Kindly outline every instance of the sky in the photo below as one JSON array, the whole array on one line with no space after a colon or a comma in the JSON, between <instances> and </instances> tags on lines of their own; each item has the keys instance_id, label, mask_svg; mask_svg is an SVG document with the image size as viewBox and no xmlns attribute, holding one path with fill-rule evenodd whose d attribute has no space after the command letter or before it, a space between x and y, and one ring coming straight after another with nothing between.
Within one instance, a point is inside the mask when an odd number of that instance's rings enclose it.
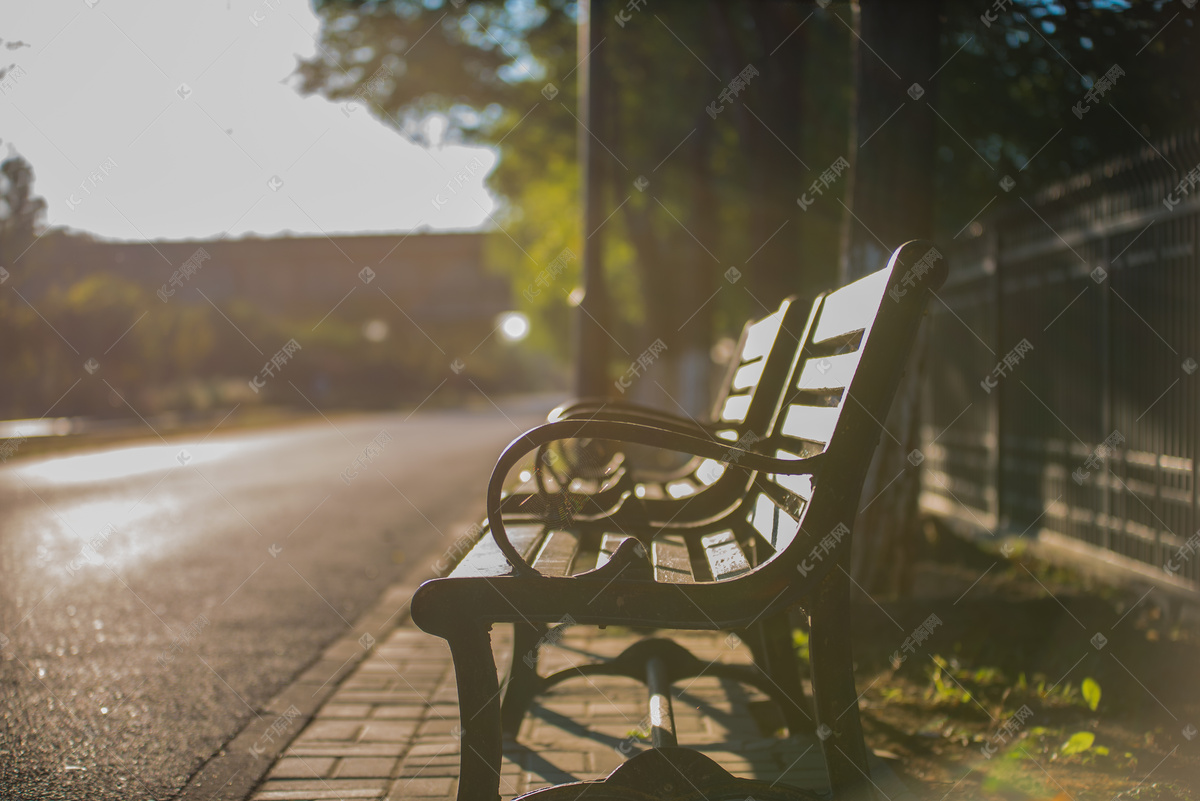
<instances>
[{"instance_id":1,"label":"sky","mask_svg":"<svg viewBox=\"0 0 1200 801\"><path fill-rule=\"evenodd\" d=\"M19 153L35 171L34 192L47 201L46 223L116 240L182 239L291 233L304 235L487 228L496 206L483 184L497 157L492 150L441 143L420 147L373 114L363 102L337 103L296 92L295 63L316 53L319 22L307 0L195 0L186 3L127 0L4 0L0 5L0 65L14 65L0 89L0 159Z\"/></svg>"}]
</instances>

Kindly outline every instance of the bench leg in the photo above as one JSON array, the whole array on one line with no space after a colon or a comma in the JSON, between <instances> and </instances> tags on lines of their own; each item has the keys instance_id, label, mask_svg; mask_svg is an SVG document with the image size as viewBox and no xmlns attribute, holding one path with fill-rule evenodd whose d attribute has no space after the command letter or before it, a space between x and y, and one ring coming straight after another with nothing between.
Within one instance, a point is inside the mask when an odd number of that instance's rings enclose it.
<instances>
[{"instance_id":1,"label":"bench leg","mask_svg":"<svg viewBox=\"0 0 1200 801\"><path fill-rule=\"evenodd\" d=\"M504 734L515 738L525 713L542 684L537 672L539 649L547 630L544 625L521 622L516 622L514 626L513 653L501 709L502 726Z\"/></svg>"},{"instance_id":2,"label":"bench leg","mask_svg":"<svg viewBox=\"0 0 1200 801\"><path fill-rule=\"evenodd\" d=\"M756 663L777 690L786 724L791 735L803 731L811 732L816 727L807 706L800 675L800 662L795 652L792 627L788 610L783 610L768 617L757 623L746 634Z\"/></svg>"},{"instance_id":3,"label":"bench leg","mask_svg":"<svg viewBox=\"0 0 1200 801\"><path fill-rule=\"evenodd\" d=\"M502 760L502 734L500 718L499 685L490 643L490 625L471 621L447 638L453 658L459 703L461 746L458 801L496 801L499 797L500 772Z\"/></svg>"},{"instance_id":4,"label":"bench leg","mask_svg":"<svg viewBox=\"0 0 1200 801\"><path fill-rule=\"evenodd\" d=\"M836 569L819 584L811 605L810 653L814 700L820 739L834 797L838 801L873 799L866 747L860 720L853 671L849 603L850 577L843 569Z\"/></svg>"}]
</instances>

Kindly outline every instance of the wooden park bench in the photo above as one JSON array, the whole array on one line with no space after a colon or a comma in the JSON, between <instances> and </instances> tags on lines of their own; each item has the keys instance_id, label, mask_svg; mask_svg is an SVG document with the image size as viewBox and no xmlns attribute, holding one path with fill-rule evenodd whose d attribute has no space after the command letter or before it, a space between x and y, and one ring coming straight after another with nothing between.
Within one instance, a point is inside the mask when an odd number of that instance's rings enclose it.
<instances>
[{"instance_id":1,"label":"wooden park bench","mask_svg":"<svg viewBox=\"0 0 1200 801\"><path fill-rule=\"evenodd\" d=\"M533 694L574 675L601 673L635 676L648 684L652 748L629 759L605 780L544 789L528 795L543 798L639 798L676 797L759 799L816 797L797 789L732 776L703 754L675 745L670 684L702 673L748 682L779 702L791 734L806 725L798 696L777 681L783 675L771 666L705 665L669 639L642 640L611 661L543 677L536 674L537 634L554 623L729 631L746 630L762 620L781 620L797 604L808 614L815 725L835 799L868 797L870 769L858 715L849 632L849 550L861 487L929 297L946 277L946 263L928 243L912 242L898 248L884 269L814 301L804 323L780 404L762 437L749 447L710 434L655 423L647 419L569 418L534 428L509 445L498 460L487 490L489 532L448 577L425 582L413 597L412 618L422 629L447 640L453 657L460 709L462 742L459 801L493 801L498 798L503 741ZM679 523L645 510L644 500L629 492L609 513L542 526L526 520L507 526L503 512L507 475L546 443L581 438L651 446L720 462L737 481L725 481L718 512ZM489 632L495 622L515 623L515 649L525 667L511 673L502 703ZM774 629L754 658L791 649L790 630ZM660 499L682 510L690 498Z\"/></svg>"}]
</instances>

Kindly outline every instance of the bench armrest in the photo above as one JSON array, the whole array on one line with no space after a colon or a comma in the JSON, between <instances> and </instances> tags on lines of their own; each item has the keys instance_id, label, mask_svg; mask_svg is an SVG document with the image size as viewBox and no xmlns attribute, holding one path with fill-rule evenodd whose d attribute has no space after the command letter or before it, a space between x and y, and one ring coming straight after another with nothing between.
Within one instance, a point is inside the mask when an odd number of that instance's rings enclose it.
<instances>
[{"instance_id":1,"label":"bench armrest","mask_svg":"<svg viewBox=\"0 0 1200 801\"><path fill-rule=\"evenodd\" d=\"M528 431L509 444L499 458L489 481L487 492L487 515L492 536L517 575L540 575L511 544L504 526L500 509L504 484L510 470L527 454L554 440L585 438L601 439L660 448L706 458L752 470L791 475L812 473L823 456L780 458L745 449L734 443L706 435L696 435L645 423L609 420L563 420L542 425Z\"/></svg>"},{"instance_id":2,"label":"bench armrest","mask_svg":"<svg viewBox=\"0 0 1200 801\"><path fill-rule=\"evenodd\" d=\"M708 437L713 428L688 417L673 414L656 408L634 403L601 398L586 398L554 408L547 418L550 423L572 420L600 420L637 423L694 435ZM538 449L535 471L536 486L541 494L550 493L545 481L544 471L551 464L544 459L549 443L543 443ZM565 477L550 468L549 472L561 486L569 482L569 475Z\"/></svg>"},{"instance_id":3,"label":"bench armrest","mask_svg":"<svg viewBox=\"0 0 1200 801\"><path fill-rule=\"evenodd\" d=\"M571 420L596 419L619 420L671 428L689 433L703 434L711 430L710 426L687 416L677 415L657 408L631 402L615 401L607 399L586 399L557 407L546 417L549 423Z\"/></svg>"}]
</instances>

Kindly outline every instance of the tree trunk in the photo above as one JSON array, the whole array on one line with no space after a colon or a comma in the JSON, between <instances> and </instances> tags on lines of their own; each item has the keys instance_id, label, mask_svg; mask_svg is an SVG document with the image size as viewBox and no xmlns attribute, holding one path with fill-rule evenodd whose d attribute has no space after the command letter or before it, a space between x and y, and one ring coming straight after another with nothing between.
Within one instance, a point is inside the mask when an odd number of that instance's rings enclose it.
<instances>
[{"instance_id":1,"label":"tree trunk","mask_svg":"<svg viewBox=\"0 0 1200 801\"><path fill-rule=\"evenodd\" d=\"M791 1L751 4L746 8L754 24L755 42L749 51L736 41L734 16L727 4L709 3L712 26L712 48L721 77L731 78L750 65L760 73L750 79L745 99L733 104L730 112L747 156L748 185L750 193L749 249L733 264L745 274L744 285L751 296L750 316L760 316L773 312L784 298L802 289L797 187L809 185L809 168L802 165L797 154L804 107L806 29L800 24L806 19L801 7ZM782 46L775 45L783 31L794 31L794 35Z\"/></svg>"},{"instance_id":2,"label":"tree trunk","mask_svg":"<svg viewBox=\"0 0 1200 801\"><path fill-rule=\"evenodd\" d=\"M853 12L861 41L856 40L854 122L851 128L851 190L844 224L840 273L843 284L882 267L889 253L907 240L933 237L933 177L937 116L924 106L936 101L932 77L939 67L939 1L917 0L906 3L860 0ZM917 526L917 505L922 457L917 449L923 339L919 339L864 485L851 571L856 581L868 592L903 592Z\"/></svg>"}]
</instances>

